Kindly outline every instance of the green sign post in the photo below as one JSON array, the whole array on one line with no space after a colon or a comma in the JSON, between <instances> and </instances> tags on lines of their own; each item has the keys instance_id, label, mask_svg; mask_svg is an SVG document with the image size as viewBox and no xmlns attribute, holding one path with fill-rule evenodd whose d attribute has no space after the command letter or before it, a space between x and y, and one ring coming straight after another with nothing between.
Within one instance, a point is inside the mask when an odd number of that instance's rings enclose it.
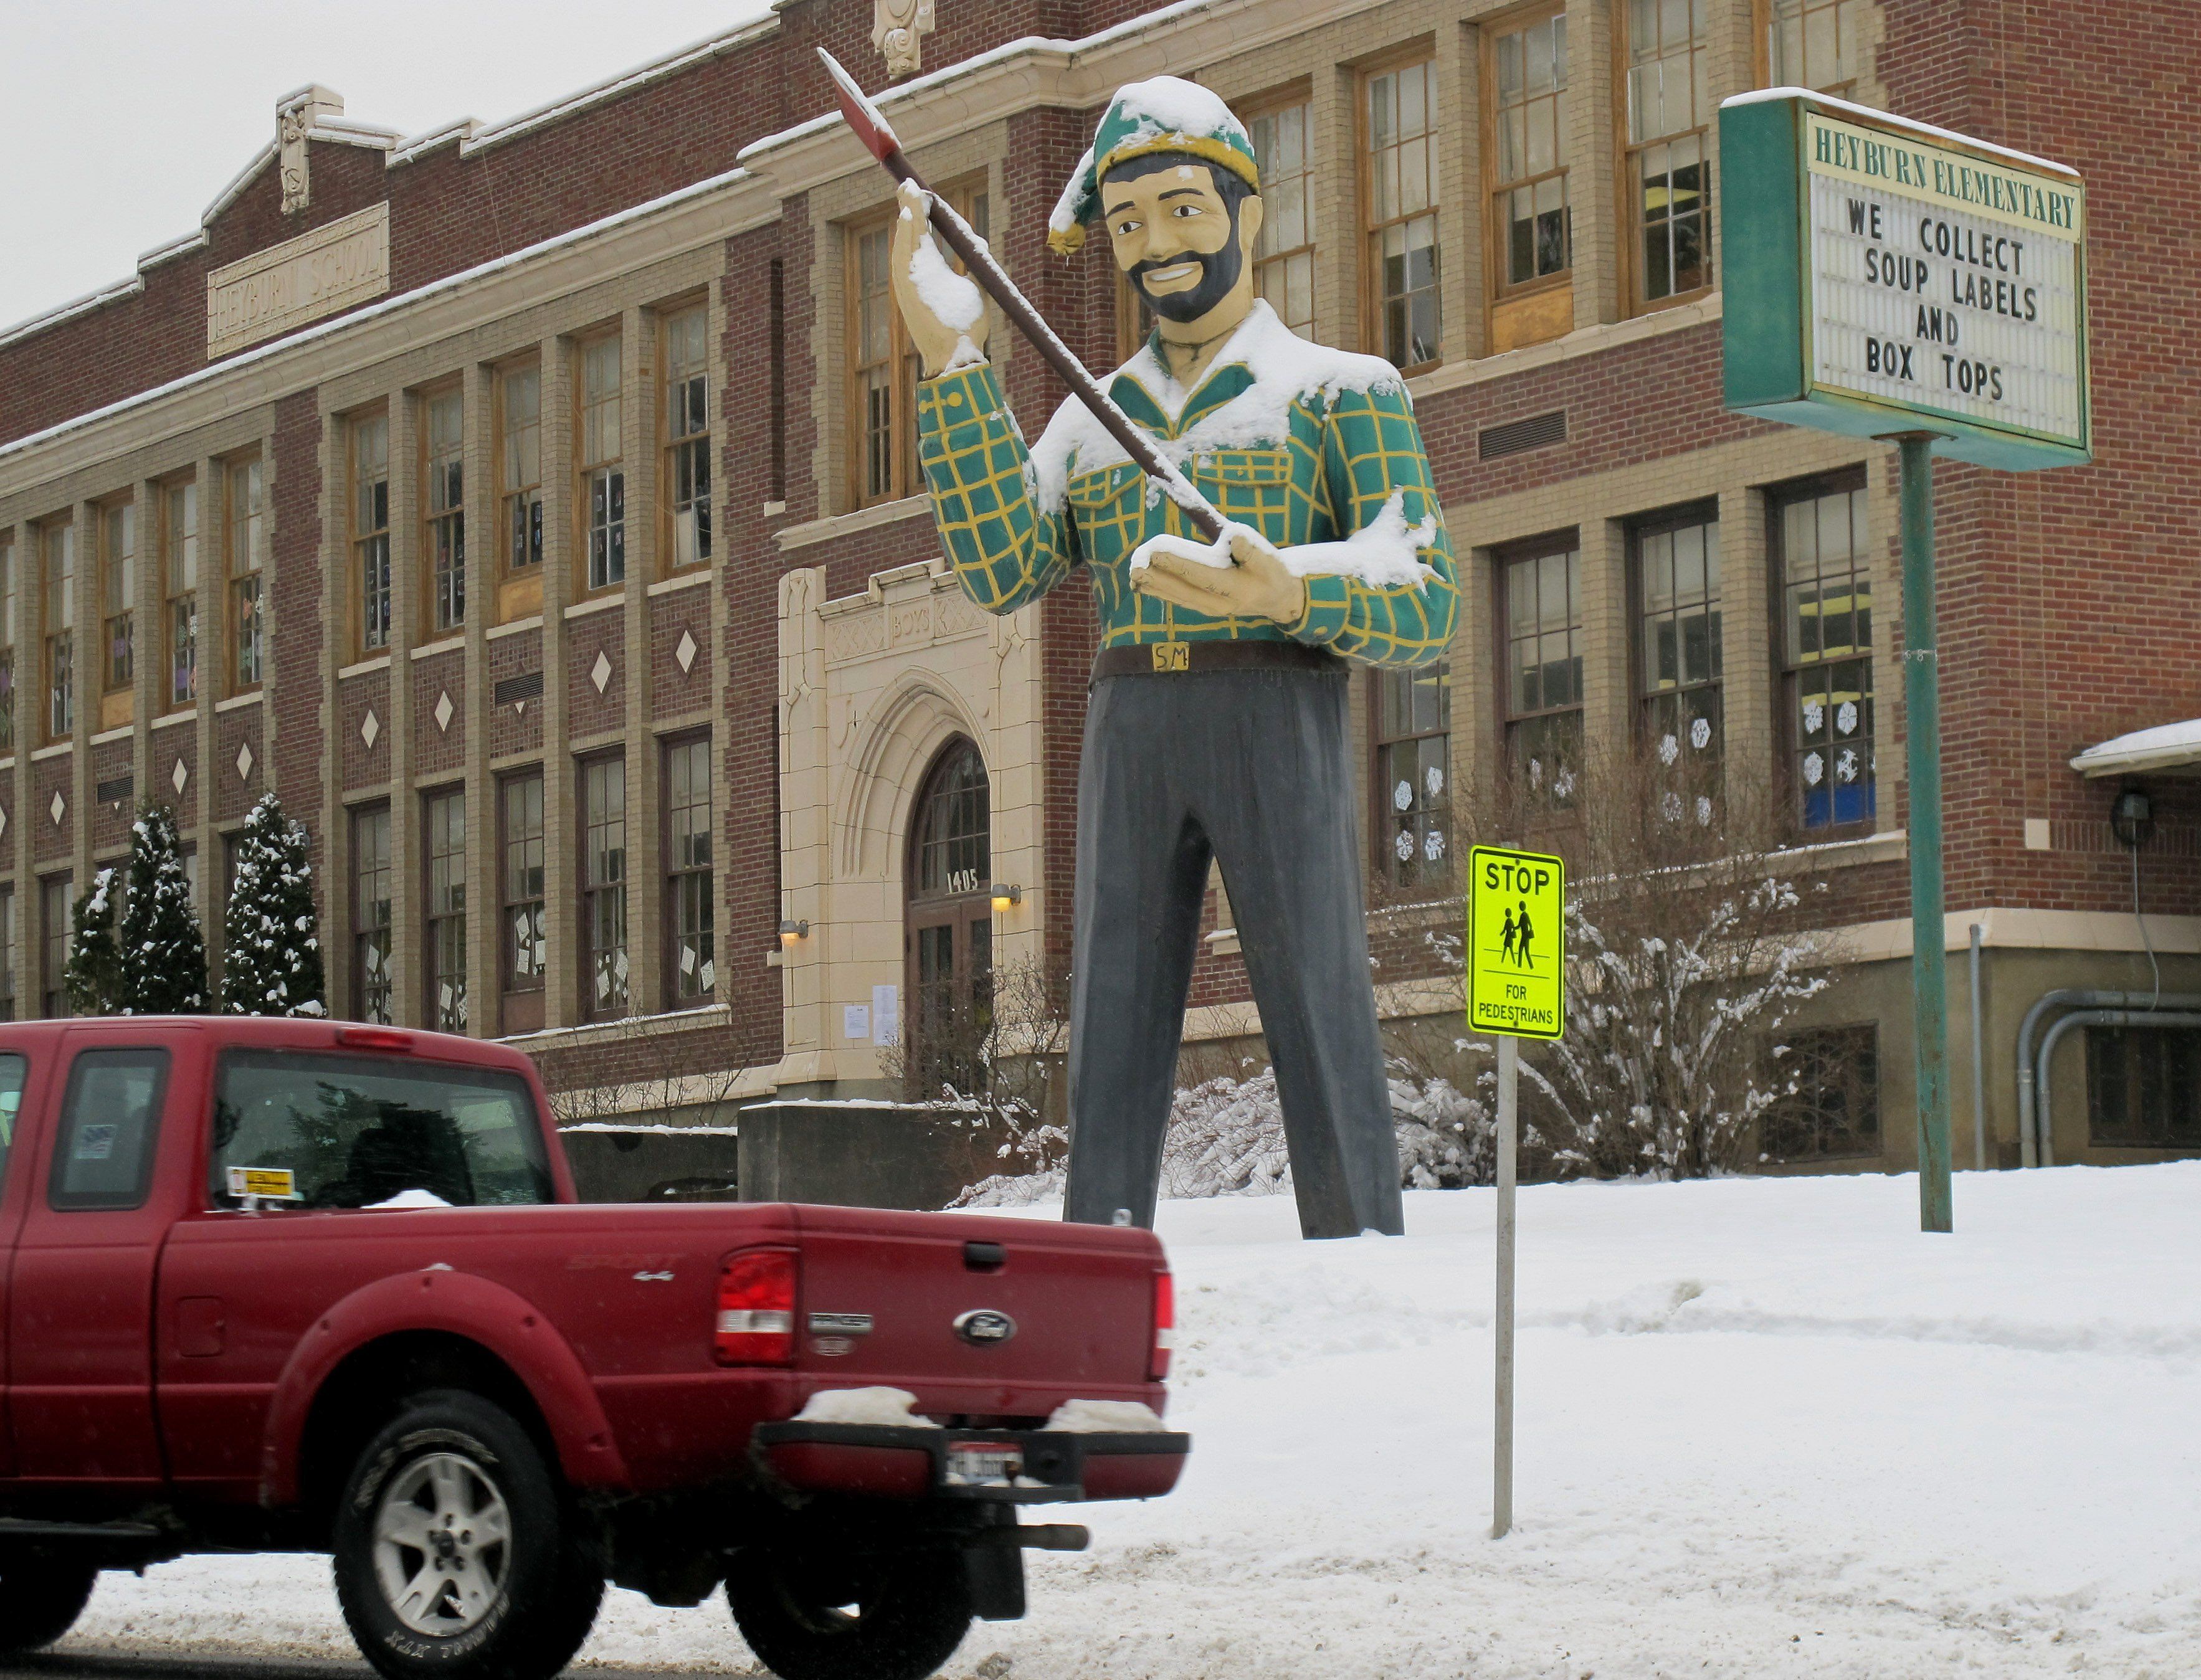
<instances>
[{"instance_id":1,"label":"green sign post","mask_svg":"<svg viewBox=\"0 0 2201 1680\"><path fill-rule=\"evenodd\" d=\"M2084 182L2068 167L1799 89L1775 89L1730 98L1721 109L1721 174L1724 187L1723 351L1726 406L1766 419L1896 443L1899 447L1921 1228L1952 1230L1944 936L1943 834L1931 456L2015 472L2085 463L2092 459L2087 344Z\"/></svg>"},{"instance_id":2,"label":"green sign post","mask_svg":"<svg viewBox=\"0 0 2201 1680\"><path fill-rule=\"evenodd\" d=\"M1558 857L1485 846L1471 848L1467 876L1466 1015L1469 1029L1496 1035L1498 1044L1493 1538L1509 1533L1512 1512L1518 1038L1558 1039L1564 1031L1564 865Z\"/></svg>"}]
</instances>

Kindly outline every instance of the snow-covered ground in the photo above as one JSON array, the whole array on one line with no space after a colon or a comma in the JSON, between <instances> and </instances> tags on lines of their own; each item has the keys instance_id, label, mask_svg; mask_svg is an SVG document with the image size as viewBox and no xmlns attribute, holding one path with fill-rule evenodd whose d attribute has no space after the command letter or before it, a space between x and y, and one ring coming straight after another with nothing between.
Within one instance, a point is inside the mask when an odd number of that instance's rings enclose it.
<instances>
[{"instance_id":1,"label":"snow-covered ground","mask_svg":"<svg viewBox=\"0 0 2201 1680\"><path fill-rule=\"evenodd\" d=\"M1182 1489L1153 1505L1089 1507L1090 1554L1032 1556L1029 1619L976 1627L945 1673L998 1680L1416 1680L1649 1677L2191 1676L2201 1672L2201 1162L2151 1167L1958 1176L1955 1237L1917 1234L1915 1178L1863 1178L1530 1187L1521 1195L1520 1430L1515 1533L1488 1539L1492 1193L1478 1190L1409 1195L1410 1237L1302 1245L1288 1197L1170 1203L1161 1219L1180 1282L1181 1347L1171 1417L1198 1438ZM103 1583L69 1648L190 1641L278 1655L349 1652L321 1563L261 1559L187 1561ZM722 1607L667 1612L613 1593L584 1662L753 1671Z\"/></svg>"}]
</instances>

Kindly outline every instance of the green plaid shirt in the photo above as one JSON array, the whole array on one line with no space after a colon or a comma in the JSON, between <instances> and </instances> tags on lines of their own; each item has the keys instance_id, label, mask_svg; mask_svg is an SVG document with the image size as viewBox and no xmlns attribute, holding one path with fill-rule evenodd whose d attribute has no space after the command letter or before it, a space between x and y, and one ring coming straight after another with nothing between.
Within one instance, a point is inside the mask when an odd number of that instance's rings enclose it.
<instances>
[{"instance_id":1,"label":"green plaid shirt","mask_svg":"<svg viewBox=\"0 0 2201 1680\"><path fill-rule=\"evenodd\" d=\"M1194 449L1183 470L1225 517L1256 528L1279 548L1345 538L1374 522L1396 492L1409 529L1434 519L1435 534L1417 555L1434 573L1422 584L1382 588L1340 574L1307 576L1308 614L1289 631L1265 619L1214 618L1137 592L1130 586L1129 559L1142 542L1165 532L1200 540L1179 507L1150 490L1145 474L1112 446L1054 443L1060 419L1041 448L1059 456L1067 480L1063 506L1046 507L1034 492L1038 476L989 365L979 364L919 385L918 447L942 538L966 593L988 611L1006 614L1042 596L1084 560L1096 595L1105 647L1209 639L1300 640L1375 665L1417 666L1444 656L1458 608L1455 567L1412 404L1397 377L1328 382L1300 393L1287 405L1282 436L1248 440L1230 427L1232 447ZM1284 332L1264 303L1173 420L1139 375L1162 382L1151 346L1113 377L1110 394L1136 424L1168 446L1253 387L1255 377L1232 350L1254 350L1269 332ZM1366 370L1367 359L1316 352ZM1080 449L1101 459L1083 467ZM1292 355L1313 350L1294 338Z\"/></svg>"}]
</instances>

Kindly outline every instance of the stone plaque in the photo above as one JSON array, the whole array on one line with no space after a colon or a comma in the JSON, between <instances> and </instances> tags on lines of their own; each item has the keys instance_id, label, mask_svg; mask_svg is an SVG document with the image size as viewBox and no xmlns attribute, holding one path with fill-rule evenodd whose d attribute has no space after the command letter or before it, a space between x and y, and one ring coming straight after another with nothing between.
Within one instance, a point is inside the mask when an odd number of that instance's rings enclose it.
<instances>
[{"instance_id":1,"label":"stone plaque","mask_svg":"<svg viewBox=\"0 0 2201 1680\"><path fill-rule=\"evenodd\" d=\"M388 204L384 202L241 260L210 273L208 282L208 356L211 360L333 314L349 305L386 293L389 288Z\"/></svg>"}]
</instances>

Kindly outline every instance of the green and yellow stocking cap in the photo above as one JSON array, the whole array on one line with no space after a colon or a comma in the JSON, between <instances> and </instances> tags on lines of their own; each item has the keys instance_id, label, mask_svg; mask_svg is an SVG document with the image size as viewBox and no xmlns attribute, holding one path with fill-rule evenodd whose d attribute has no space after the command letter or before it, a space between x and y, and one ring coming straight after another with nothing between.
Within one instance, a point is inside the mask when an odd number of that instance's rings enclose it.
<instances>
[{"instance_id":1,"label":"green and yellow stocking cap","mask_svg":"<svg viewBox=\"0 0 2201 1680\"><path fill-rule=\"evenodd\" d=\"M1259 191L1259 172L1249 134L1223 100L1211 90L1176 77L1162 76L1122 86L1104 112L1091 145L1080 160L1049 219L1048 244L1059 254L1071 255L1083 247L1086 224L1099 213L1099 183L1113 166L1130 159L1156 153L1185 153L1234 172Z\"/></svg>"}]
</instances>

